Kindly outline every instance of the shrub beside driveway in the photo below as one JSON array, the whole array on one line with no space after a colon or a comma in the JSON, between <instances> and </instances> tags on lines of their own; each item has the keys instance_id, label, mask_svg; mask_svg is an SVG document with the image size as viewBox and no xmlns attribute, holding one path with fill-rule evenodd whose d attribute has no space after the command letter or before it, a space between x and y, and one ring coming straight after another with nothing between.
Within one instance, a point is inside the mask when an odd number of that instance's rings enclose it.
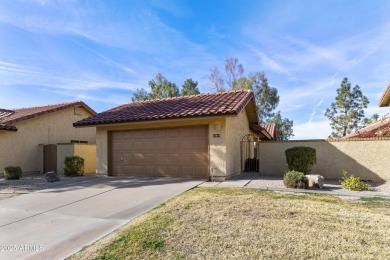
<instances>
[{"instance_id":1,"label":"shrub beside driveway","mask_svg":"<svg viewBox=\"0 0 390 260\"><path fill-rule=\"evenodd\" d=\"M137 219L124 227L73 256L74 259L109 258L129 258L134 259L171 258L199 258L218 259L222 258L243 259L285 259L318 258L337 259L341 258L356 259L372 258L381 259L390 259L390 234L390 200L346 201L332 196L318 195L290 195L251 189L207 188L197 188L180 195Z\"/></svg>"}]
</instances>

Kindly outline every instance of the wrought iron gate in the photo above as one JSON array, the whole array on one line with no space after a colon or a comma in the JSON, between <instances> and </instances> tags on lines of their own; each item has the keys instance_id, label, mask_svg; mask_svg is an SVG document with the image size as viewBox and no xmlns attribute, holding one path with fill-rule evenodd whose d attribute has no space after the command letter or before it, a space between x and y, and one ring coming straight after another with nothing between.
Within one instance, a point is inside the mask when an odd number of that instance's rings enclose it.
<instances>
[{"instance_id":1,"label":"wrought iron gate","mask_svg":"<svg viewBox=\"0 0 390 260\"><path fill-rule=\"evenodd\" d=\"M252 171L259 172L259 143L251 134L247 134L242 138L240 148L241 146L241 172L245 172Z\"/></svg>"}]
</instances>

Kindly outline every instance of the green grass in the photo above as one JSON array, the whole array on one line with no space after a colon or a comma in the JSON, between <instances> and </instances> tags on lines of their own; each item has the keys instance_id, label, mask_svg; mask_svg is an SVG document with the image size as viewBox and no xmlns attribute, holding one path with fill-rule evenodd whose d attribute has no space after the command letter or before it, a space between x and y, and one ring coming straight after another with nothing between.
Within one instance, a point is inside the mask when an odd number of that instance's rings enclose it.
<instances>
[{"instance_id":1,"label":"green grass","mask_svg":"<svg viewBox=\"0 0 390 260\"><path fill-rule=\"evenodd\" d=\"M384 198L378 197L370 197L366 198L360 198L361 201L370 202L390 202L390 200Z\"/></svg>"},{"instance_id":2,"label":"green grass","mask_svg":"<svg viewBox=\"0 0 390 260\"><path fill-rule=\"evenodd\" d=\"M130 223L125 227L92 245L73 257L75 259L242 259L368 259L390 259L390 214L389 201L376 198L364 199L360 201L348 201L328 195L293 195L253 189L209 188L198 188L187 192L163 204Z\"/></svg>"}]
</instances>

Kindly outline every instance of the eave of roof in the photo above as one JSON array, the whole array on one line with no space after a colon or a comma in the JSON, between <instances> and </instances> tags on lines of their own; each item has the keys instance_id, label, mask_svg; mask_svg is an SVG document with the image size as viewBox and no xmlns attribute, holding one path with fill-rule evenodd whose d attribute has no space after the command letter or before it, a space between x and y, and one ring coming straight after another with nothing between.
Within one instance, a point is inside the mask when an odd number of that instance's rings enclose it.
<instances>
[{"instance_id":1,"label":"eave of roof","mask_svg":"<svg viewBox=\"0 0 390 260\"><path fill-rule=\"evenodd\" d=\"M390 106L390 83L389 83L381 98L379 102L379 107L383 107Z\"/></svg>"},{"instance_id":2,"label":"eave of roof","mask_svg":"<svg viewBox=\"0 0 390 260\"><path fill-rule=\"evenodd\" d=\"M256 133L261 135L267 139L270 140L274 140L274 139L270 133L262 126L257 124L250 124L250 129L254 131ZM263 139L265 138L260 138Z\"/></svg>"},{"instance_id":3,"label":"eave of roof","mask_svg":"<svg viewBox=\"0 0 390 260\"><path fill-rule=\"evenodd\" d=\"M276 124L260 124L260 126L264 128L269 134L272 138L272 140L276 140Z\"/></svg>"},{"instance_id":4,"label":"eave of roof","mask_svg":"<svg viewBox=\"0 0 390 260\"><path fill-rule=\"evenodd\" d=\"M0 131L17 131L17 128L16 127L12 125L0 124Z\"/></svg>"}]
</instances>

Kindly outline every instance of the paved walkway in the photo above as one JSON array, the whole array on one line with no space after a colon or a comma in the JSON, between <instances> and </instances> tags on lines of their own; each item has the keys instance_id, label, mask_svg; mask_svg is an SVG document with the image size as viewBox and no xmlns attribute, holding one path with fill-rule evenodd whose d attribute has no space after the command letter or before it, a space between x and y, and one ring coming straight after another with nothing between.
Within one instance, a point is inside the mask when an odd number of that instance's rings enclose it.
<instances>
[{"instance_id":1,"label":"paved walkway","mask_svg":"<svg viewBox=\"0 0 390 260\"><path fill-rule=\"evenodd\" d=\"M202 180L196 180L180 178L144 178L130 177L126 178L108 177L101 177L63 186L59 188L49 189L31 193L0 201L0 246L2 246L0 253L0 259L63 259L77 252L84 247L105 236L140 215L177 195L202 183Z\"/></svg>"},{"instance_id":2,"label":"paved walkway","mask_svg":"<svg viewBox=\"0 0 390 260\"><path fill-rule=\"evenodd\" d=\"M299 193L316 194L326 194L338 196L354 197L359 198L382 197L380 198L390 199L390 194L385 194L384 192L372 191L350 191L342 188L337 180L325 180L325 185L323 189L318 189L316 188L303 190L301 189L297 189L285 188L283 184L283 177L267 176L263 176L258 173L254 172L247 172L236 176L230 179L223 182L206 182L198 186L201 187L223 187L246 188L250 188L270 190L284 192Z\"/></svg>"}]
</instances>

